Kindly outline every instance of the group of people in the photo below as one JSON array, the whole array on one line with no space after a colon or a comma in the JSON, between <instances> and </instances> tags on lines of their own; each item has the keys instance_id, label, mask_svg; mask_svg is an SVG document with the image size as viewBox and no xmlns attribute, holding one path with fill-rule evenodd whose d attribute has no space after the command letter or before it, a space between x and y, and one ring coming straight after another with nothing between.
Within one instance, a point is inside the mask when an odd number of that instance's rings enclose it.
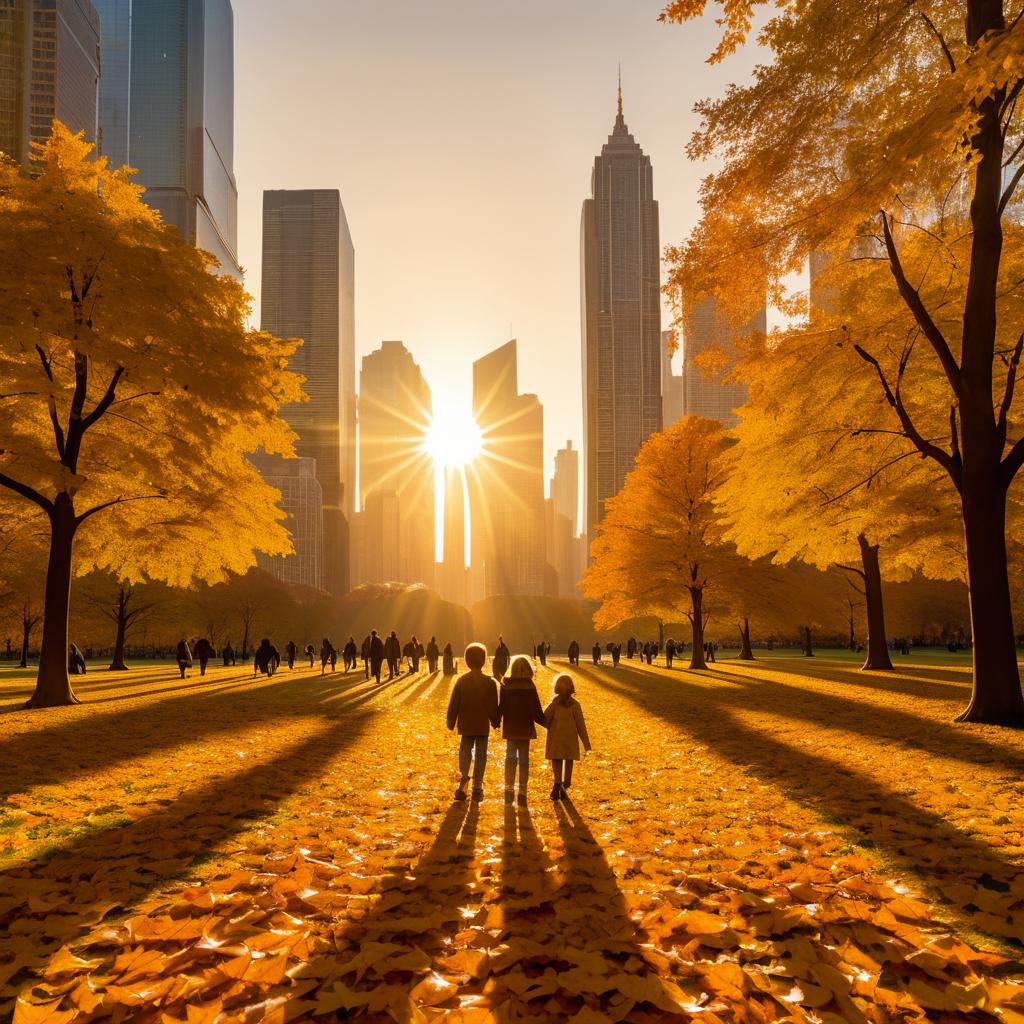
<instances>
[{"instance_id":1,"label":"group of people","mask_svg":"<svg viewBox=\"0 0 1024 1024\"><path fill-rule=\"evenodd\" d=\"M484 673L488 653L482 644L469 644L464 653L467 671L456 680L447 708L447 726L460 734L459 757L460 780L454 798L464 802L472 776L472 800L482 800L490 730L500 728L505 741L504 802L526 807L530 767L530 745L537 737L537 725L546 728L545 757L552 762L554 781L550 796L555 801L565 799L572 782L573 766L583 752L592 747L572 677L564 672L555 679L553 700L543 709L534 680L534 666L524 654L512 658L502 637L491 660L492 675Z\"/></svg>"}]
</instances>

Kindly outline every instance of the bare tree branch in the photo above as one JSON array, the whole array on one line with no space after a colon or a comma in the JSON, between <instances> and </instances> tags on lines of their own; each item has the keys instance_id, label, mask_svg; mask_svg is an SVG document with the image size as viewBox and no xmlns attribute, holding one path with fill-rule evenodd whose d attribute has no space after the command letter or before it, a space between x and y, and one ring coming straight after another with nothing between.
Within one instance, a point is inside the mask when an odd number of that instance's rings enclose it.
<instances>
[{"instance_id":1,"label":"bare tree branch","mask_svg":"<svg viewBox=\"0 0 1024 1024\"><path fill-rule=\"evenodd\" d=\"M945 39L941 33L926 13L918 11L919 16L939 43L949 66L951 73L955 73L958 68Z\"/></svg>"},{"instance_id":2,"label":"bare tree branch","mask_svg":"<svg viewBox=\"0 0 1024 1024\"><path fill-rule=\"evenodd\" d=\"M1001 454L1006 442L1009 411L1013 401L1017 371L1024 347L1024 332L1022 332L1015 345L1008 363L1007 377L1004 389L1004 393L999 412L997 422L998 449Z\"/></svg>"}]
</instances>

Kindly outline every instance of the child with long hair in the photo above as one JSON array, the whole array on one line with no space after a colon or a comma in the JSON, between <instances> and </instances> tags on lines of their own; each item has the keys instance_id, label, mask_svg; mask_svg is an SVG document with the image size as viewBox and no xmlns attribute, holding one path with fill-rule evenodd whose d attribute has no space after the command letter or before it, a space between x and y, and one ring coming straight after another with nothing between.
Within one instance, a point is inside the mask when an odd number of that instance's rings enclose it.
<instances>
[{"instance_id":1,"label":"child with long hair","mask_svg":"<svg viewBox=\"0 0 1024 1024\"><path fill-rule=\"evenodd\" d=\"M581 759L581 741L584 750L590 752L591 745L581 705L574 696L575 686L571 676L563 673L556 678L554 686L555 696L544 712L545 722L547 727L546 756L552 763L554 783L550 796L553 801L566 798L566 791L571 785L574 762Z\"/></svg>"}]
</instances>

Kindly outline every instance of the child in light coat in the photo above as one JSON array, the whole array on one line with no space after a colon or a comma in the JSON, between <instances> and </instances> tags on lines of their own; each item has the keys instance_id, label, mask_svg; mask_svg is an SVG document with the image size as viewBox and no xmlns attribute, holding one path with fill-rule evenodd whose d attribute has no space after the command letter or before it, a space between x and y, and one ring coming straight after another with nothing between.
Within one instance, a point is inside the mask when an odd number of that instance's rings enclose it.
<instances>
[{"instance_id":1,"label":"child in light coat","mask_svg":"<svg viewBox=\"0 0 1024 1024\"><path fill-rule=\"evenodd\" d=\"M560 800L566 797L565 791L571 786L574 761L581 759L580 742L586 752L592 749L581 705L574 697L575 687L572 678L567 674L561 674L556 678L554 686L555 697L544 712L545 722L547 727L546 756L552 763L554 783L550 796L552 800Z\"/></svg>"}]
</instances>

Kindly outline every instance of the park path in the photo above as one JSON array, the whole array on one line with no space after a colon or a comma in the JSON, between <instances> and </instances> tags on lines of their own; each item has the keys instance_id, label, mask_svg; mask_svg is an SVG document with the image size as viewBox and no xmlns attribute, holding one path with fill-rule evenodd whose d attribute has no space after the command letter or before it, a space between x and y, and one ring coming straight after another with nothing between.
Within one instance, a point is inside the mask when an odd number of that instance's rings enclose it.
<instances>
[{"instance_id":1,"label":"park path","mask_svg":"<svg viewBox=\"0 0 1024 1024\"><path fill-rule=\"evenodd\" d=\"M493 740L483 803L453 804L456 741L443 722L450 681L424 673L382 686L299 671L256 684L225 669L201 686L148 677L135 690L96 680L92 707L0 717L0 780L8 815L37 808L36 839L11 846L0 882L0 925L12 938L0 958L0 999L22 994L14 1020L257 1021L318 1020L492 1022L816 1021L991 1020L1024 1023L1024 995L1002 957L1021 937L1020 741L997 730L948 725L966 684L956 669L920 668L887 678L824 662L721 663L708 672L585 665L575 674L596 750L578 769L570 803L551 805L542 741L536 743L530 808L506 807L501 800L501 742ZM537 676L545 703L554 677L550 667ZM86 808L93 824L75 830Z\"/></svg>"}]
</instances>

